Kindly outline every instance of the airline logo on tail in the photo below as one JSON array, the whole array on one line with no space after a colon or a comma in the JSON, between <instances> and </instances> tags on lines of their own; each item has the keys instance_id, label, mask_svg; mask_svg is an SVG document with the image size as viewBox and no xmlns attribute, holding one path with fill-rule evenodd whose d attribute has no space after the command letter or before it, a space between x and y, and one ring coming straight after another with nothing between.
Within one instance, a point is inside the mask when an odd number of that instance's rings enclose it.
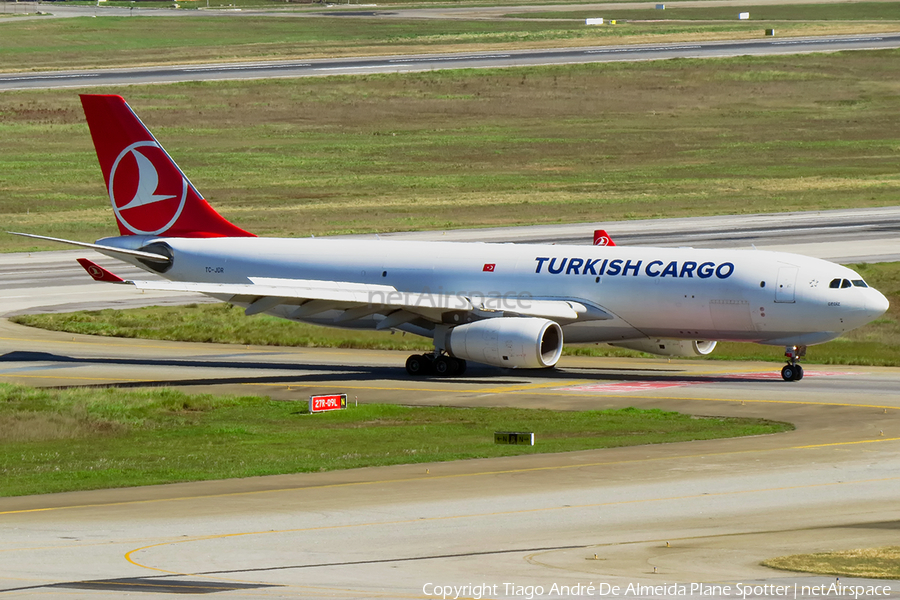
<instances>
[{"instance_id":1,"label":"airline logo on tail","mask_svg":"<svg viewBox=\"0 0 900 600\"><path fill-rule=\"evenodd\" d=\"M254 235L227 221L213 209L190 182L173 160L120 96L87 94L80 96L121 235L153 235L164 234L168 237L246 237Z\"/></svg>"},{"instance_id":2,"label":"airline logo on tail","mask_svg":"<svg viewBox=\"0 0 900 600\"><path fill-rule=\"evenodd\" d=\"M134 234L154 235L165 232L178 220L185 206L188 189L187 181L168 159L158 143L151 141L142 141L131 144L120 153L112 166L109 179L109 194L113 208L120 223Z\"/></svg>"}]
</instances>

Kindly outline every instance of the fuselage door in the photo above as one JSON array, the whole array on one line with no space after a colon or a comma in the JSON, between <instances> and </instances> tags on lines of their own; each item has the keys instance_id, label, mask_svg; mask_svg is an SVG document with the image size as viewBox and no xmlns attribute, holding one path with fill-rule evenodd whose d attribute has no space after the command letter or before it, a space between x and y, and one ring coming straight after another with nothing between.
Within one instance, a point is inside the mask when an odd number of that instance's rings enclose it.
<instances>
[{"instance_id":1,"label":"fuselage door","mask_svg":"<svg viewBox=\"0 0 900 600\"><path fill-rule=\"evenodd\" d=\"M775 298L776 303L795 303L795 288L796 280L799 269L798 267L791 266L789 267L779 267L776 285Z\"/></svg>"}]
</instances>

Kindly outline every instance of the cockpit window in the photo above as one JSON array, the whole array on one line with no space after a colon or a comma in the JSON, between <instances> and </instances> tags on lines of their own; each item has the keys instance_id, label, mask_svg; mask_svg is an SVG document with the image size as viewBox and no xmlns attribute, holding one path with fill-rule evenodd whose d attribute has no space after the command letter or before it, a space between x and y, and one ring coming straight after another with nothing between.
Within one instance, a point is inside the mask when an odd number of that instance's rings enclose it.
<instances>
[{"instance_id":1,"label":"cockpit window","mask_svg":"<svg viewBox=\"0 0 900 600\"><path fill-rule=\"evenodd\" d=\"M829 288L834 289L844 289L854 287L861 287L865 288L869 286L862 280L852 280L836 278L829 283Z\"/></svg>"}]
</instances>

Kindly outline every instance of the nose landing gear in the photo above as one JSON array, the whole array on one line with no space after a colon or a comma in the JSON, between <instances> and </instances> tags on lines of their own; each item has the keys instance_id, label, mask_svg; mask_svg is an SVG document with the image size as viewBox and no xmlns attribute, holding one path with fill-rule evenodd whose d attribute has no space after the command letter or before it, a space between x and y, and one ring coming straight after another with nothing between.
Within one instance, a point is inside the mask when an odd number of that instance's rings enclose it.
<instances>
[{"instance_id":1,"label":"nose landing gear","mask_svg":"<svg viewBox=\"0 0 900 600\"><path fill-rule=\"evenodd\" d=\"M785 349L785 356L788 360L788 364L783 367L781 371L782 378L786 381L800 381L803 377L803 370L802 366L798 364L800 359L806 355L806 346L802 345L800 346L787 346Z\"/></svg>"}]
</instances>

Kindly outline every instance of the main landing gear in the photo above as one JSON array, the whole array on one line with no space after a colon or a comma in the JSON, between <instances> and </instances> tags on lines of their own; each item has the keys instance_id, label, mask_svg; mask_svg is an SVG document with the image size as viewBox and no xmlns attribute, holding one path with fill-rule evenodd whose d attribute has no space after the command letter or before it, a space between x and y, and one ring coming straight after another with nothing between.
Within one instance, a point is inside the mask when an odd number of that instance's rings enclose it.
<instances>
[{"instance_id":1,"label":"main landing gear","mask_svg":"<svg viewBox=\"0 0 900 600\"><path fill-rule=\"evenodd\" d=\"M803 370L802 366L798 364L800 359L806 355L806 346L800 346L787 346L785 349L785 356L788 360L788 364L783 367L781 371L782 378L786 381L800 381L803 377Z\"/></svg>"},{"instance_id":2,"label":"main landing gear","mask_svg":"<svg viewBox=\"0 0 900 600\"><path fill-rule=\"evenodd\" d=\"M406 369L408 374L412 376L423 376L432 374L442 377L446 377L461 376L466 370L466 361L452 357L448 355L420 354L422 355L413 355L408 358L406 362Z\"/></svg>"}]
</instances>

